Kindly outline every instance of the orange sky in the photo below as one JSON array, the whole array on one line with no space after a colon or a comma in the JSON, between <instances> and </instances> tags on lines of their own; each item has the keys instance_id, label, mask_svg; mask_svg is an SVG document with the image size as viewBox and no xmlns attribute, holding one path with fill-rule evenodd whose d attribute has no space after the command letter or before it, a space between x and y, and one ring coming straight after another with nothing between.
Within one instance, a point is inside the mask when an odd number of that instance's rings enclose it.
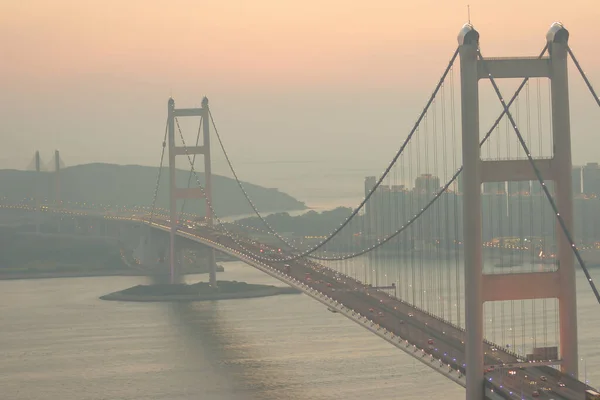
<instances>
[{"instance_id":1,"label":"orange sky","mask_svg":"<svg viewBox=\"0 0 600 400\"><path fill-rule=\"evenodd\" d=\"M365 130L373 142L382 143L367 153L381 168L413 123L457 45L456 35L467 18L466 0L371 0L367 1L329 0L127 0L25 0L1 2L0 11L0 91L1 146L0 167L23 168L37 148L48 153L59 147L69 164L92 161L154 164L168 96L172 94L180 106L198 105L203 94L210 95L213 112L223 127L233 158L242 162L271 157L300 158L313 151L306 142L320 140L321 157L334 156L352 164L350 154L363 151ZM470 0L472 22L480 32L482 51L487 56L536 55L545 43L545 34L552 21L561 20L571 32L571 45L593 82L600 87L600 2L596 0ZM572 99L574 118L574 160L597 161L597 147L590 147L586 137L600 121L600 114L573 73ZM348 109L360 101L362 126L349 121ZM338 150L340 140L348 145L345 153ZM275 134L283 143L272 140Z\"/></svg>"},{"instance_id":2,"label":"orange sky","mask_svg":"<svg viewBox=\"0 0 600 400\"><path fill-rule=\"evenodd\" d=\"M328 83L336 86L345 83L376 85L384 82L421 83L403 76L418 71L436 71L456 44L455 35L466 18L465 1L422 0L418 1L376 0L366 2L333 0L185 1L134 0L124 1L29 0L4 4L0 20L2 37L13 39L3 41L3 57L10 61L1 68L18 79L34 79L37 83L103 73L176 83L177 79L204 80L230 85L274 84L287 86ZM472 19L482 36L482 47L487 54L498 52L534 53L543 45L545 31L552 21L560 19L573 31L573 44L585 60L588 68L597 68L600 61L590 50L599 34L600 3L593 0L558 1L546 0L511 0L499 2L471 1Z\"/></svg>"}]
</instances>

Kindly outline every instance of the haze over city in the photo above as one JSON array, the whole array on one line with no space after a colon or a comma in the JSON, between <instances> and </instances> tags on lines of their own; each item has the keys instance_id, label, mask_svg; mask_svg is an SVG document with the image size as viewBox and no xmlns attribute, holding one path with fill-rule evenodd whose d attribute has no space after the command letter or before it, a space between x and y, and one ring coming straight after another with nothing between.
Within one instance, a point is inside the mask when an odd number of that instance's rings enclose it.
<instances>
[{"instance_id":1,"label":"haze over city","mask_svg":"<svg viewBox=\"0 0 600 400\"><path fill-rule=\"evenodd\" d=\"M392 399L503 400L600 400L599 303L596 278L600 276L600 101L594 89L600 89L600 3L596 0L415 1L159 0L28 0L0 5L0 122L0 350L1 399L124 400L338 400Z\"/></svg>"},{"instance_id":2,"label":"haze over city","mask_svg":"<svg viewBox=\"0 0 600 400\"><path fill-rule=\"evenodd\" d=\"M358 168L378 174L409 131L456 44L457 31L467 19L467 3L458 1L435 1L403 2L380 0L367 2L325 1L286 2L269 0L222 2L170 1L55 1L33 0L25 2L4 2L0 17L1 49L4 60L0 67L2 87L0 168L26 168L37 148L45 155L58 148L69 165L97 162L156 166L169 95L182 107L198 106L203 95L208 95L217 124L235 164L244 169L241 179L289 190L293 187L275 176L272 166L291 161L301 163L283 166L287 176L305 173L304 162L320 163L320 170ZM571 32L571 43L590 77L600 76L600 56L596 50L600 29L597 23L600 13L595 0L553 1L508 1L501 2L470 1L471 19L481 35L482 50L488 55L536 55L544 44L548 24L560 19ZM571 67L571 101L574 164L598 160L594 130L600 121L600 115L590 112L596 106ZM226 165L217 159L214 172L227 174ZM275 163L264 168L255 163ZM495 114L499 108L481 113Z\"/></svg>"}]
</instances>

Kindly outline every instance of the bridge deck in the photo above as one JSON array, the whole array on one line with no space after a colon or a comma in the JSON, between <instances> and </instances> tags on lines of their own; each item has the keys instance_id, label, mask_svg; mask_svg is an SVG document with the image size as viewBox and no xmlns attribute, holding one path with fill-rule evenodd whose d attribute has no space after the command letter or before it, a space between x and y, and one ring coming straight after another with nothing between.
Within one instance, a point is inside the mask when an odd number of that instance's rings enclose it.
<instances>
[{"instance_id":1,"label":"bridge deck","mask_svg":"<svg viewBox=\"0 0 600 400\"><path fill-rule=\"evenodd\" d=\"M268 265L260 261L252 254L242 253L231 239L209 228L199 230L180 228L178 235L232 255L284 282L301 289L307 294L365 327L461 385L465 386L464 373L464 330L381 291L369 287L358 281L306 259L289 262L290 270L286 270L283 262L273 262ZM516 399L533 398L532 393L536 390L540 392L540 398L569 399L583 399L586 385L546 365L511 369L499 368L486 374L486 398ZM487 342L483 344L486 354L484 362L488 365L515 364L520 363L517 356L492 343ZM256 255L260 254L260 245L244 239L244 246ZM138 217L114 216L110 218L137 222L148 222ZM156 221L152 227L165 231L170 230L166 221ZM546 381L541 380L542 376L548 377ZM311 281L305 279L308 273ZM563 388L559 382L565 383ZM434 344L429 344L430 338Z\"/></svg>"},{"instance_id":2,"label":"bridge deck","mask_svg":"<svg viewBox=\"0 0 600 400\"><path fill-rule=\"evenodd\" d=\"M464 387L464 330L381 291L372 288L352 278L305 259L287 262L274 262L267 265L252 256L233 249L240 248L230 239L209 228L199 230L180 228L179 235L233 255L283 281L296 287L352 319L396 345L411 353ZM547 366L531 366L512 369L499 368L486 374L486 397L491 398L501 398L510 399L533 398L532 393L537 390L543 398L566 399L583 399L586 387L583 383ZM517 356L494 344L488 342L483 345L486 353L484 362L488 365L516 364L520 362ZM244 241L244 247L255 254L260 254L260 246L250 241ZM168 230L167 222L161 221L154 224L158 229ZM542 381L541 376L546 376L547 381ZM286 263L290 265L289 271L285 268ZM429 345L430 339L435 344ZM565 383L563 388L559 382ZM307 273L311 279L307 280Z\"/></svg>"}]
</instances>

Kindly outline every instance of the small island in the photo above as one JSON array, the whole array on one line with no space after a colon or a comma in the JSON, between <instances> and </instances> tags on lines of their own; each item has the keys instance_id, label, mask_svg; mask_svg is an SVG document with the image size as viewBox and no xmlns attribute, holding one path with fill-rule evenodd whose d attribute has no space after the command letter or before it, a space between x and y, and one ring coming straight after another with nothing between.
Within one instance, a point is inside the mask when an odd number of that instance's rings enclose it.
<instances>
[{"instance_id":1,"label":"small island","mask_svg":"<svg viewBox=\"0 0 600 400\"><path fill-rule=\"evenodd\" d=\"M285 294L298 294L302 292L292 287L278 287L270 285L250 284L244 282L230 281L217 281L217 288L212 287L206 282L201 282L193 284L165 284L139 285L100 297L101 300L116 301L143 302L185 302L251 298L264 297Z\"/></svg>"}]
</instances>

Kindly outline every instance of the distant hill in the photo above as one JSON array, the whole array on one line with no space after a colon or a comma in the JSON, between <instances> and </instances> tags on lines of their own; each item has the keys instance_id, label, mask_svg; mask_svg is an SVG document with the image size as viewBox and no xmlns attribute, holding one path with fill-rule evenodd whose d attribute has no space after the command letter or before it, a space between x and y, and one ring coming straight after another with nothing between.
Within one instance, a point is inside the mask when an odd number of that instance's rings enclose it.
<instances>
[{"instance_id":1,"label":"distant hill","mask_svg":"<svg viewBox=\"0 0 600 400\"><path fill-rule=\"evenodd\" d=\"M120 165L95 163L64 168L60 174L60 192L62 201L94 203L115 206L151 206L159 168L133 165ZM54 173L43 172L38 175L34 171L0 170L0 199L5 202L15 203L35 196L36 179L40 180L40 194L50 200L54 199ZM213 175L213 201L217 214L221 216L248 214L253 212L234 180L223 176ZM285 211L306 209L305 204L276 189L266 188L248 183L243 183L245 189L259 211ZM163 168L157 200L157 207L168 208L168 194L169 176L167 168ZM188 200L184 211L204 215L204 200ZM189 171L178 170L176 175L177 187L187 187ZM204 185L204 173L198 172L200 182ZM198 187L193 176L189 187ZM181 200L177 210L181 209Z\"/></svg>"}]
</instances>

